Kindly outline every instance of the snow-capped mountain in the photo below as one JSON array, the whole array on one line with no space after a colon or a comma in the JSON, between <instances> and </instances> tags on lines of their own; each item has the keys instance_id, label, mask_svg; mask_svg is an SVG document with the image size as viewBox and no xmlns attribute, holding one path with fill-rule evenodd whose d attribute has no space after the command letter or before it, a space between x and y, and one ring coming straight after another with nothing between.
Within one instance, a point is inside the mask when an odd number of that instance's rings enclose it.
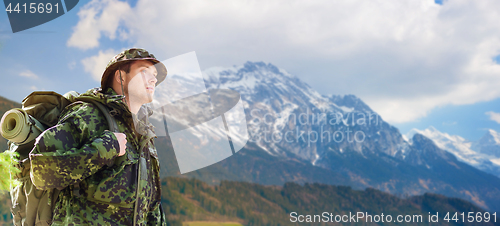
<instances>
[{"instance_id":1,"label":"snow-capped mountain","mask_svg":"<svg viewBox=\"0 0 500 226\"><path fill-rule=\"evenodd\" d=\"M218 178L244 180L266 184L281 184L287 181L304 182L316 182L354 186L358 188L373 187L387 192L414 195L430 192L467 199L486 209L500 210L500 179L457 160L455 156L441 149L433 141L422 135L414 134L407 142L396 128L385 122L382 118L360 99L353 95L339 95L325 96L320 94L298 78L273 65L260 62L248 62L243 65L226 68L218 67L207 69L202 73L207 89L222 88L234 90L240 92L245 110L250 140L241 151L219 163L192 174L199 177L205 177L207 181L214 181Z\"/></svg>"},{"instance_id":2,"label":"snow-capped mountain","mask_svg":"<svg viewBox=\"0 0 500 226\"><path fill-rule=\"evenodd\" d=\"M377 150L393 156L397 153L404 153L404 142L397 129L384 122L380 117L358 98L352 95L326 97L320 94L298 78L271 64L247 62L245 65L228 68L212 68L205 71L205 78L210 81L209 88L228 88L238 91L245 102L250 135L253 141L271 154L285 156L292 154L302 159L315 163L328 148L336 150L352 150L360 153L364 150Z\"/></svg>"},{"instance_id":3,"label":"snow-capped mountain","mask_svg":"<svg viewBox=\"0 0 500 226\"><path fill-rule=\"evenodd\" d=\"M494 162L500 165L500 133L496 132L495 130L489 129L485 135L479 140L478 141L473 143L472 148L474 150L475 150L480 153L494 157L495 157Z\"/></svg>"},{"instance_id":4,"label":"snow-capped mountain","mask_svg":"<svg viewBox=\"0 0 500 226\"><path fill-rule=\"evenodd\" d=\"M490 173L500 178L500 135L495 131L490 129L481 139L475 142L469 141L457 135L451 135L439 131L432 126L424 130L412 129L406 136L411 137L415 134L421 134L431 139L440 148L454 154L457 158L459 160L486 172Z\"/></svg>"}]
</instances>

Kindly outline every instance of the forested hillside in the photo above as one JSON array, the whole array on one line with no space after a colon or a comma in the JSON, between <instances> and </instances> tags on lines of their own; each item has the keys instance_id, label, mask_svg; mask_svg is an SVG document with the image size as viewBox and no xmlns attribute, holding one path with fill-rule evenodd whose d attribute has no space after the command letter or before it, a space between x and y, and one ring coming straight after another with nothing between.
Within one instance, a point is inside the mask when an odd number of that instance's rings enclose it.
<instances>
[{"instance_id":1,"label":"forested hillside","mask_svg":"<svg viewBox=\"0 0 500 226\"><path fill-rule=\"evenodd\" d=\"M428 223L429 212L433 214L439 213L439 222L432 223L432 225L464 225L462 222L448 221L443 220L447 212L485 212L479 208L466 201L433 194L403 198L369 188L365 190L354 190L349 187L318 184L306 184L286 183L283 187L275 186L265 186L257 184L243 182L223 181L219 186L210 186L198 180L169 177L162 180L162 200L167 217L171 225L181 225L181 222L192 221L228 221L239 222L245 225L296 225L292 221L307 220L307 215L311 215L313 221L315 215L320 215L312 225L327 225L324 221L323 213L333 214L333 222L336 215L356 215L359 211L374 216L384 214L386 220L387 215L391 215L393 222L371 222L365 223L364 218L356 222L349 222L353 225L404 225L420 225ZM410 214L411 222L395 222L398 215L406 216ZM422 216L422 221L417 222L419 220L413 216ZM495 225L491 219L489 225ZM488 223L481 223L481 225L488 225ZM292 211L297 213L291 215ZM298 217L303 214L303 218ZM374 217L373 221L378 218Z\"/></svg>"},{"instance_id":2,"label":"forested hillside","mask_svg":"<svg viewBox=\"0 0 500 226\"><path fill-rule=\"evenodd\" d=\"M372 221L367 223L361 218L348 224L355 225L406 225L420 225L428 223L429 212L433 214L439 213L439 222L433 222L432 225L466 225L460 222L444 221L446 212L485 212L467 201L433 194L403 198L388 194L374 189L354 190L349 187L318 184L305 184L287 183L283 186L267 186L251 183L241 182L223 181L220 185L212 186L198 180L172 177L162 179L162 203L168 219L169 225L182 225L182 222L197 221L232 222L238 222L244 225L296 225L292 221L306 220L309 214L314 221L314 215L320 215L312 225L327 225L324 221L323 213L333 214L333 222L336 215L355 215L362 212L373 216ZM11 225L11 218L8 203L8 196L0 196L0 225ZM405 217L409 214L412 222L395 223L399 214ZM388 220L387 215L391 215L393 222L373 222L384 213L384 219ZM492 222L494 217L492 215L489 223L481 223L477 225L499 225ZM302 219L298 215L303 215Z\"/></svg>"}]
</instances>

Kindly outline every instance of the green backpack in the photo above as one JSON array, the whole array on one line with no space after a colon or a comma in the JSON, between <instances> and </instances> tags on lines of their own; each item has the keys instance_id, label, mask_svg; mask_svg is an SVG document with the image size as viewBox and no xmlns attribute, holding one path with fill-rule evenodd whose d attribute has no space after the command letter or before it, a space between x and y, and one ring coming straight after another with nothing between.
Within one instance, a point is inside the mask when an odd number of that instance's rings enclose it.
<instances>
[{"instance_id":1,"label":"green backpack","mask_svg":"<svg viewBox=\"0 0 500 226\"><path fill-rule=\"evenodd\" d=\"M14 225L18 226L33 225L50 225L52 222L52 215L55 203L60 191L56 189L41 190L36 188L33 184L30 178L30 165L29 154L33 148L36 140L35 138L46 129L56 125L62 112L68 106L80 102L84 102L91 103L98 107L107 119L110 131L114 132L118 132L118 127L116 122L106 107L102 104L91 99L83 97L79 97L77 92L72 91L62 95L49 91L36 91L27 96L22 102L22 109L13 109L6 112L2 118L0 126L2 134L8 141L9 151L17 153L16 166L21 171L13 176L16 186L10 192L12 204L12 210Z\"/></svg>"}]
</instances>

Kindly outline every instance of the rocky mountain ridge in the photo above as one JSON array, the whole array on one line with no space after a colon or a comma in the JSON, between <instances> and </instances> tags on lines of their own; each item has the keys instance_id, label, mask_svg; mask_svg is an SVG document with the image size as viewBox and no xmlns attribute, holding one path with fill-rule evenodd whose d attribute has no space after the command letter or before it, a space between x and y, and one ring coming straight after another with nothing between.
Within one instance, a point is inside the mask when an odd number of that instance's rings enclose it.
<instances>
[{"instance_id":1,"label":"rocky mountain ridge","mask_svg":"<svg viewBox=\"0 0 500 226\"><path fill-rule=\"evenodd\" d=\"M412 129L406 136L412 136L415 134L421 134L431 139L438 147L451 153L460 161L468 164L487 173L500 177L500 138L499 133L491 129L488 130L482 138L476 141L469 141L457 135L451 135L441 132L432 126L424 130Z\"/></svg>"},{"instance_id":2,"label":"rocky mountain ridge","mask_svg":"<svg viewBox=\"0 0 500 226\"><path fill-rule=\"evenodd\" d=\"M226 88L238 91L244 103L249 133L251 138L246 147L235 155L221 162L191 174L209 181L216 181L222 177L228 177L265 184L281 184L287 181L306 182L314 182L320 179L300 169L313 169L333 175L320 182L331 184L343 184L359 188L372 187L392 193L415 195L431 192L467 199L486 209L500 210L500 179L483 172L460 161L454 156L438 147L433 141L421 135L415 134L409 141L405 140L399 131L385 121L360 99L353 95L341 95L323 96L296 77L273 65L260 62L248 62L243 65L226 68L217 67L203 71L207 88ZM265 162L275 165L263 167ZM277 175L271 178L266 174ZM244 163L248 159L252 164Z\"/></svg>"}]
</instances>

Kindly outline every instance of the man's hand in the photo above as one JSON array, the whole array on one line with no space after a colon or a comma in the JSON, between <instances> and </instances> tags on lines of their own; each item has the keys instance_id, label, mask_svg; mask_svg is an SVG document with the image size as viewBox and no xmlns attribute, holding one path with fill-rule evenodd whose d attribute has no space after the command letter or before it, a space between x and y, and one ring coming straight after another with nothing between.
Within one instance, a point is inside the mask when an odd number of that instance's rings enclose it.
<instances>
[{"instance_id":1,"label":"man's hand","mask_svg":"<svg viewBox=\"0 0 500 226\"><path fill-rule=\"evenodd\" d=\"M125 154L126 152L126 145L127 141L126 136L124 133L118 133L114 132L114 134L116 137L119 143L119 146L120 148L118 156L121 156Z\"/></svg>"}]
</instances>

